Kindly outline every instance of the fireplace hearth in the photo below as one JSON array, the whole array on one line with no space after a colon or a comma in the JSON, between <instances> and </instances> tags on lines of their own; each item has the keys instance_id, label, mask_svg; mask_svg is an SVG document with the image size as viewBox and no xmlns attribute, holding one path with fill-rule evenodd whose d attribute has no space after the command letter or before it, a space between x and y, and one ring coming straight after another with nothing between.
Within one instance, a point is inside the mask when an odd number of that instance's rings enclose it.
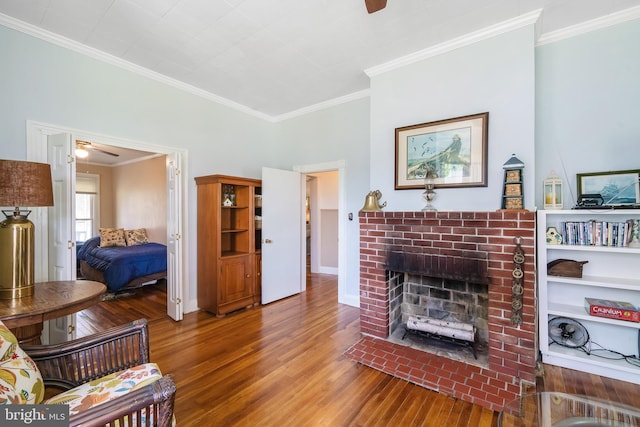
<instances>
[{"instance_id":1,"label":"fireplace hearth","mask_svg":"<svg viewBox=\"0 0 640 427\"><path fill-rule=\"evenodd\" d=\"M471 212L441 212L373 212L360 214L360 325L363 338L346 352L346 356L363 364L436 391L495 410L501 409L504 404L519 397L522 385L534 385L537 349L535 315L534 241L535 213L524 211ZM457 346L409 334L402 340L409 316L420 316L472 325L475 329L473 346L477 360L470 349ZM519 326L511 323L513 255L516 237L521 238L521 246L525 252L522 322ZM425 341L430 350L424 349Z\"/></svg>"}]
</instances>

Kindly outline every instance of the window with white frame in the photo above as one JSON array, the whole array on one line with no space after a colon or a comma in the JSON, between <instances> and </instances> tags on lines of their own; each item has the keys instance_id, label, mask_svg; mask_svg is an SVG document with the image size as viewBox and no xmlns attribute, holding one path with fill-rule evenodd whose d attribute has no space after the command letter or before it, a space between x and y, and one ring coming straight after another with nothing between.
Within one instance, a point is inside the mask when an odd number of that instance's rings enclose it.
<instances>
[{"instance_id":1,"label":"window with white frame","mask_svg":"<svg viewBox=\"0 0 640 427\"><path fill-rule=\"evenodd\" d=\"M75 228L76 242L83 242L98 234L99 218L99 175L91 174L77 174L76 178L75 209Z\"/></svg>"}]
</instances>

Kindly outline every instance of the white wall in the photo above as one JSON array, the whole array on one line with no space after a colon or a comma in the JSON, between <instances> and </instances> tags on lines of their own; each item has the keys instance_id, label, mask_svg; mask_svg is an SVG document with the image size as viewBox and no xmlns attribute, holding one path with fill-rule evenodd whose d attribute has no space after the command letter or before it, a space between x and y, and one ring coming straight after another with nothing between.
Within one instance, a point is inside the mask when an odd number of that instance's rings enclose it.
<instances>
[{"instance_id":1,"label":"white wall","mask_svg":"<svg viewBox=\"0 0 640 427\"><path fill-rule=\"evenodd\" d=\"M395 128L484 112L489 112L488 127L488 187L438 189L434 205L439 210L495 210L501 208L503 176L503 164L514 154L525 163L524 177L525 207L533 207L534 182L533 175L535 162L533 141L534 135L534 29L531 25L376 76L371 79L371 150L370 187L382 191L382 200L389 202L385 210L395 211L420 210L425 204L422 194L424 190L394 190Z\"/></svg>"},{"instance_id":2,"label":"white wall","mask_svg":"<svg viewBox=\"0 0 640 427\"><path fill-rule=\"evenodd\" d=\"M338 198L336 197L338 190L338 173L334 170L329 172L315 173L310 175L318 178L317 189L317 203L319 209L338 209Z\"/></svg>"},{"instance_id":3,"label":"white wall","mask_svg":"<svg viewBox=\"0 0 640 427\"><path fill-rule=\"evenodd\" d=\"M553 169L564 181L564 208L570 209L577 202L576 173L640 169L640 20L635 20L536 48L536 178L536 199L538 206L542 206L542 182Z\"/></svg>"}]
</instances>

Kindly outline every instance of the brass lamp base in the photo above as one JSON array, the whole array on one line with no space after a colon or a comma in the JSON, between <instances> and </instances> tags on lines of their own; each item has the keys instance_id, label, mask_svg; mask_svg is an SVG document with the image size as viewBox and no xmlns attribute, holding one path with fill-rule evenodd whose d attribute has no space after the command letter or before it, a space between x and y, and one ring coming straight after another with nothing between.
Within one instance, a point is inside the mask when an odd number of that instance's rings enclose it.
<instances>
[{"instance_id":1,"label":"brass lamp base","mask_svg":"<svg viewBox=\"0 0 640 427\"><path fill-rule=\"evenodd\" d=\"M16 211L3 211L6 217L0 224L0 299L16 299L31 296L34 292L34 224L27 219L29 211L23 215L17 208Z\"/></svg>"},{"instance_id":2,"label":"brass lamp base","mask_svg":"<svg viewBox=\"0 0 640 427\"><path fill-rule=\"evenodd\" d=\"M34 293L34 285L32 284L30 285L16 288L16 287L9 289L0 289L0 299L19 299L25 297L32 296Z\"/></svg>"}]
</instances>

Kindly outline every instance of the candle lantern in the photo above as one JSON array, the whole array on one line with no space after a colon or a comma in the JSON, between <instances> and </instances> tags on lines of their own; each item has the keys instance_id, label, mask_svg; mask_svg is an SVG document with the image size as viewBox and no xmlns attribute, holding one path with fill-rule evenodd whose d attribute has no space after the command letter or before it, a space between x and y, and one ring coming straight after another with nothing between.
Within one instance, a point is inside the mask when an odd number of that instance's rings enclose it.
<instances>
[{"instance_id":1,"label":"candle lantern","mask_svg":"<svg viewBox=\"0 0 640 427\"><path fill-rule=\"evenodd\" d=\"M544 209L563 209L562 190L562 181L560 177L559 178L553 170L550 174L543 182L544 200Z\"/></svg>"}]
</instances>

